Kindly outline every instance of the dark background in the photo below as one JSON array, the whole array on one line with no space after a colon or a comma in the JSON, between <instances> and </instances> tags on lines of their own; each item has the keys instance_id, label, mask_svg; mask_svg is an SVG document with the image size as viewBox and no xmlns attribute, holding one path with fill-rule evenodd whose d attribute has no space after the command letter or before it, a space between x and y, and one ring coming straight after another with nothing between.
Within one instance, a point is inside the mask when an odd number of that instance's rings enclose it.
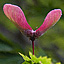
<instances>
[{"instance_id":1,"label":"dark background","mask_svg":"<svg viewBox=\"0 0 64 64\"><path fill-rule=\"evenodd\" d=\"M43 23L44 19L49 11L53 10L54 9L61 9L63 14L62 15L61 19L59 21L55 26L50 29L42 36L35 40L35 54L37 57L42 56L47 56L53 59L51 60L54 62L60 61L63 64L64 64L64 0L0 0L0 64L20 64L22 61L23 63L23 61L22 57L17 53L20 52L26 55L28 55L29 50L30 51L32 52L32 50L31 41L26 36L21 33L20 32L16 27L5 15L3 11L3 8L4 4L8 3L20 6L22 9L25 15L27 20L31 27L32 27L35 31L36 27L41 27L39 26Z\"/></svg>"}]
</instances>

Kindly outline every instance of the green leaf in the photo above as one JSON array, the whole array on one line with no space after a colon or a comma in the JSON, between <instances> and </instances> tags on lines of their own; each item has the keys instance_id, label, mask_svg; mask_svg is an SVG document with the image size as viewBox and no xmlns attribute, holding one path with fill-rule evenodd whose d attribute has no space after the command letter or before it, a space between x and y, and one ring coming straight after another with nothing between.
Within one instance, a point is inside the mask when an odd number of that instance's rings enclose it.
<instances>
[{"instance_id":1,"label":"green leaf","mask_svg":"<svg viewBox=\"0 0 64 64\"><path fill-rule=\"evenodd\" d=\"M19 63L23 62L23 60L19 55L6 53L0 53L0 64L21 64Z\"/></svg>"},{"instance_id":2,"label":"green leaf","mask_svg":"<svg viewBox=\"0 0 64 64\"><path fill-rule=\"evenodd\" d=\"M55 63L58 64L62 64L59 62Z\"/></svg>"},{"instance_id":3,"label":"green leaf","mask_svg":"<svg viewBox=\"0 0 64 64\"><path fill-rule=\"evenodd\" d=\"M23 58L25 61L30 61L31 59L29 57L25 56L19 52L19 53Z\"/></svg>"},{"instance_id":4,"label":"green leaf","mask_svg":"<svg viewBox=\"0 0 64 64\"><path fill-rule=\"evenodd\" d=\"M34 63L38 63L39 62L37 57L34 55L33 56L31 52L29 52L29 56L30 56L32 62Z\"/></svg>"},{"instance_id":5,"label":"green leaf","mask_svg":"<svg viewBox=\"0 0 64 64\"><path fill-rule=\"evenodd\" d=\"M47 58L47 56L43 57L41 56L38 58L30 52L29 53L30 58L26 56L24 56L23 54L19 53L23 58L25 60L25 62L23 62L23 64L52 64L51 58ZM61 64L60 62L55 64ZM30 59L31 58L31 59Z\"/></svg>"},{"instance_id":6,"label":"green leaf","mask_svg":"<svg viewBox=\"0 0 64 64\"><path fill-rule=\"evenodd\" d=\"M7 52L9 52L13 50L12 47L11 47L8 45L2 43L2 45L0 42L0 51Z\"/></svg>"},{"instance_id":7,"label":"green leaf","mask_svg":"<svg viewBox=\"0 0 64 64\"><path fill-rule=\"evenodd\" d=\"M29 50L29 55L31 59L33 56L31 52Z\"/></svg>"},{"instance_id":8,"label":"green leaf","mask_svg":"<svg viewBox=\"0 0 64 64\"><path fill-rule=\"evenodd\" d=\"M40 63L41 62L44 64L51 64L52 62L51 63L51 58L47 58L47 56L43 57L39 56L41 57L38 58Z\"/></svg>"},{"instance_id":9,"label":"green leaf","mask_svg":"<svg viewBox=\"0 0 64 64\"><path fill-rule=\"evenodd\" d=\"M24 61L26 62L21 63L24 64L29 64L31 63Z\"/></svg>"}]
</instances>

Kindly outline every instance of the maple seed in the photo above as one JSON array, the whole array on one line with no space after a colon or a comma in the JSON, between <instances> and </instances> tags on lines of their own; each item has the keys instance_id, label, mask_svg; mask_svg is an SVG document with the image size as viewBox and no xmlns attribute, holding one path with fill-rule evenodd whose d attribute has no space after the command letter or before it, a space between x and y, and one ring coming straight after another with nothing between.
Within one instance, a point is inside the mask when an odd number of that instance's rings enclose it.
<instances>
[{"instance_id":1,"label":"maple seed","mask_svg":"<svg viewBox=\"0 0 64 64\"><path fill-rule=\"evenodd\" d=\"M47 30L56 24L56 21L57 23L60 18L62 14L62 13L61 9L55 9L49 12L46 17L43 23L38 29L34 31L27 22L27 21L23 12L21 8L15 5L9 4L5 4L3 8L4 13L16 26L19 30L27 36L29 37L32 42L33 54L34 56L34 40L45 33Z\"/></svg>"}]
</instances>

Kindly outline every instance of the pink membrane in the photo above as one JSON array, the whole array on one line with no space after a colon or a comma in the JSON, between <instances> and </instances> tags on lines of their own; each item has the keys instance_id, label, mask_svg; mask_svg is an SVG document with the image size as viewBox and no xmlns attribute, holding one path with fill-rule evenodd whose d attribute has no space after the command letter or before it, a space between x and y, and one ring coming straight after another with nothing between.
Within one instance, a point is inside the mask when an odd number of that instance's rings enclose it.
<instances>
[{"instance_id":1,"label":"pink membrane","mask_svg":"<svg viewBox=\"0 0 64 64\"><path fill-rule=\"evenodd\" d=\"M9 4L5 4L3 8L3 10L6 16L11 20L12 20L12 22L16 25L18 25L16 26L23 30L30 29L28 30L32 30L32 28L30 26L27 22L23 12L20 8L21 7L19 7L15 5Z\"/></svg>"},{"instance_id":2,"label":"pink membrane","mask_svg":"<svg viewBox=\"0 0 64 64\"><path fill-rule=\"evenodd\" d=\"M55 9L51 11L47 14L47 15L42 25L36 30L36 35L39 31L40 36L41 35L51 27L55 25L56 23L60 18L62 14L62 11L59 9Z\"/></svg>"}]
</instances>

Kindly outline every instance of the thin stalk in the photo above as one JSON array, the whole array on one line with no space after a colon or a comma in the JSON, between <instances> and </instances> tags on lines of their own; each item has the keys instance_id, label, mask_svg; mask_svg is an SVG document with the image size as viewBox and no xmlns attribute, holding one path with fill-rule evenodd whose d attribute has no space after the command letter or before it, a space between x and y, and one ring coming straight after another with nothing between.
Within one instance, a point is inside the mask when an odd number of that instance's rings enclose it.
<instances>
[{"instance_id":1,"label":"thin stalk","mask_svg":"<svg viewBox=\"0 0 64 64\"><path fill-rule=\"evenodd\" d=\"M34 56L34 41L32 41L32 44L33 54Z\"/></svg>"}]
</instances>

